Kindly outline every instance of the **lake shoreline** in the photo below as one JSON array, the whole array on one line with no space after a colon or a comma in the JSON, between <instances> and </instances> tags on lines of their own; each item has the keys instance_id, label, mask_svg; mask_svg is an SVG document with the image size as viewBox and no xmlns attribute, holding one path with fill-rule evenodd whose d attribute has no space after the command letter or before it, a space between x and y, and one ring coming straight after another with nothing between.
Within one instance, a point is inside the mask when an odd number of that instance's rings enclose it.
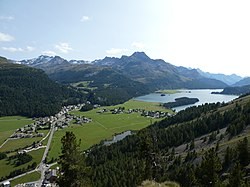
<instances>
[{"instance_id":1,"label":"lake shoreline","mask_svg":"<svg viewBox=\"0 0 250 187\"><path fill-rule=\"evenodd\" d=\"M232 95L228 95L210 94L213 92L220 92L224 89L181 89L177 90L172 90L177 93L170 94L166 94L163 97L161 93L151 93L146 95L133 98L133 100L148 102L161 103L161 104L169 102L174 102L176 98L183 97L187 97L198 98L199 100L200 101L194 104L177 107L173 108L177 112L184 109L188 107L202 105L200 104L211 103L224 102L228 102L238 97L239 96Z\"/></svg>"}]
</instances>

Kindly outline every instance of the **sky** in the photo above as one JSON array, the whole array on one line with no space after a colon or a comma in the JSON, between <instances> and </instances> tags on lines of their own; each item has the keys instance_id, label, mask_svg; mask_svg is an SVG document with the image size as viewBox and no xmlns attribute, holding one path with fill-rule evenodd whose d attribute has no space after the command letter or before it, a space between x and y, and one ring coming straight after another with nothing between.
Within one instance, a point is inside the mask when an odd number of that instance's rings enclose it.
<instances>
[{"instance_id":1,"label":"sky","mask_svg":"<svg viewBox=\"0 0 250 187\"><path fill-rule=\"evenodd\" d=\"M174 65L201 69L208 72L230 74L234 73L243 76L250 76L250 11L250 0L244 0L123 0L27 0L0 0L0 55L9 59L18 60L33 58L43 55L53 56L58 55L69 60L73 59L90 60L101 59L106 56L117 57L124 55L130 55L136 51L143 51L152 59L162 59Z\"/></svg>"}]
</instances>

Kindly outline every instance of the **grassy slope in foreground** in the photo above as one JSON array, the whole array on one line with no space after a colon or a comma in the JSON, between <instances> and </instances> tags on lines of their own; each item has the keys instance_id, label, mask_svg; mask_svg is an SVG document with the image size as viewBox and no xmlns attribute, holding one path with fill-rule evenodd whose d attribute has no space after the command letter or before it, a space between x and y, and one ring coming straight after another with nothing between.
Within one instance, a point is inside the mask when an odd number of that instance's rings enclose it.
<instances>
[{"instance_id":1,"label":"grassy slope in foreground","mask_svg":"<svg viewBox=\"0 0 250 187\"><path fill-rule=\"evenodd\" d=\"M8 116L6 117L0 117L0 145L11 135L15 132L16 129L23 127L28 124L30 124L34 122L29 118L18 116Z\"/></svg>"},{"instance_id":2,"label":"grassy slope in foreground","mask_svg":"<svg viewBox=\"0 0 250 187\"><path fill-rule=\"evenodd\" d=\"M120 107L125 107L125 109L136 109L138 108L148 110L154 110L167 111L172 113L172 111L163 108L159 106L159 103L154 103L131 100L126 103L114 106L103 107L86 112L75 111L71 113L74 115L83 116L93 119L94 120L90 123L82 125L72 125L68 128L61 130L57 131L54 136L52 141L51 148L49 154L49 159L58 157L61 151L61 139L65 134L66 131L73 131L77 138L79 138L83 141L81 145L83 149L87 149L93 145L100 143L101 140L110 139L116 134L121 133L128 130L139 130L146 127L159 119L154 119L142 117L139 113L127 114L111 114L110 112L101 114L99 114L96 112L104 108L108 109L112 109Z\"/></svg>"}]
</instances>

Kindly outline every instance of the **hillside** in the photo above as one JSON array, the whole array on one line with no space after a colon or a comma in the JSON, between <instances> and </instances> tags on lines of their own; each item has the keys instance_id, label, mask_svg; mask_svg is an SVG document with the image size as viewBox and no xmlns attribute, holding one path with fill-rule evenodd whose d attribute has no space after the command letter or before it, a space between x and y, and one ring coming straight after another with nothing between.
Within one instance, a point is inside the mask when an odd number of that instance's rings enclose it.
<instances>
[{"instance_id":1,"label":"hillside","mask_svg":"<svg viewBox=\"0 0 250 187\"><path fill-rule=\"evenodd\" d=\"M192 107L178 113L174 116L163 120L133 135L129 136L123 140L113 145L92 148L90 153L87 158L87 164L92 167L93 171L92 180L95 186L137 186L147 179L153 179L158 182L171 181L177 181L182 186L219 186L223 184L227 186L233 185L242 186L244 182L243 178L249 178L249 173L245 172L250 162L250 147L248 143L250 131L250 94L236 100L228 104L208 104L197 107ZM240 178L234 183L236 174Z\"/></svg>"},{"instance_id":2,"label":"hillside","mask_svg":"<svg viewBox=\"0 0 250 187\"><path fill-rule=\"evenodd\" d=\"M239 81L232 85L235 86L243 86L250 85L250 77L247 77Z\"/></svg>"},{"instance_id":3,"label":"hillside","mask_svg":"<svg viewBox=\"0 0 250 187\"><path fill-rule=\"evenodd\" d=\"M28 67L23 65L13 64L9 63L6 58L0 57L0 91L0 116L13 115L20 115L32 117L35 116L49 116L57 113L65 102L77 103L83 101L84 95L66 87L58 84L50 80L45 73L41 70Z\"/></svg>"},{"instance_id":4,"label":"hillside","mask_svg":"<svg viewBox=\"0 0 250 187\"><path fill-rule=\"evenodd\" d=\"M234 84L242 79L243 78L239 76L234 74L230 75L219 74L215 74L207 72L203 72L202 70L198 69L197 70L201 75L205 77L214 79L219 80L229 85L233 85Z\"/></svg>"},{"instance_id":5,"label":"hillside","mask_svg":"<svg viewBox=\"0 0 250 187\"><path fill-rule=\"evenodd\" d=\"M222 92L216 93L214 94L219 94L234 95L242 95L250 93L250 85L245 85L247 86L240 86L232 87L228 87L224 88Z\"/></svg>"}]
</instances>

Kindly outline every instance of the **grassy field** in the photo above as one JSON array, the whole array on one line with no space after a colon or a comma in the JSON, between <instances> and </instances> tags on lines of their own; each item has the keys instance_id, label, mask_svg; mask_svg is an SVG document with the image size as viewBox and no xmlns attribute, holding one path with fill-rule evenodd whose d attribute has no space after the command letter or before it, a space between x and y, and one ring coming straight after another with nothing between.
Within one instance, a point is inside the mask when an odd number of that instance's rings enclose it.
<instances>
[{"instance_id":1,"label":"grassy field","mask_svg":"<svg viewBox=\"0 0 250 187\"><path fill-rule=\"evenodd\" d=\"M75 87L86 88L87 88L93 91L94 90L98 88L96 87L90 87L89 84L93 81L79 81L81 82L72 83L71 85Z\"/></svg>"},{"instance_id":2,"label":"grassy field","mask_svg":"<svg viewBox=\"0 0 250 187\"><path fill-rule=\"evenodd\" d=\"M0 173L0 178L6 176L7 174L8 176L10 172L16 170L16 169L27 168L27 166L32 164L33 162L37 162L35 163L39 164L41 160L43 155L44 149L40 149L38 150L32 151L27 154L29 154L33 157L32 161L29 162L20 166L16 167L13 165L9 164L7 159L0 160L0 164L1 168Z\"/></svg>"},{"instance_id":3,"label":"grassy field","mask_svg":"<svg viewBox=\"0 0 250 187\"><path fill-rule=\"evenodd\" d=\"M21 149L27 146L32 145L33 141L34 142L40 141L43 137L36 137L32 138L27 138L17 139L9 140L1 149L0 147L0 152L13 151L11 150Z\"/></svg>"},{"instance_id":4,"label":"grassy field","mask_svg":"<svg viewBox=\"0 0 250 187\"><path fill-rule=\"evenodd\" d=\"M93 120L92 122L87 124L82 125L72 125L68 128L61 130L57 131L54 136L52 141L51 148L49 154L49 158L57 158L61 151L61 145L60 141L63 135L64 136L66 131L72 131L78 138L82 140L82 145L81 145L83 149L87 149L93 145L100 143L101 140L111 139L115 134L121 133L128 130L139 130L146 127L159 119L154 119L142 117L139 113L125 114L111 114L110 112L99 114L96 112L104 108L111 109L121 107L125 107L125 109L138 109L138 108L147 110L151 110L170 111L160 107L158 103L151 103L131 100L121 105L103 107L86 112L82 112L78 111L71 112L71 114L78 116L84 116Z\"/></svg>"},{"instance_id":5,"label":"grassy field","mask_svg":"<svg viewBox=\"0 0 250 187\"><path fill-rule=\"evenodd\" d=\"M180 91L176 90L160 90L156 91L156 93L167 94L171 94L180 93Z\"/></svg>"},{"instance_id":6,"label":"grassy field","mask_svg":"<svg viewBox=\"0 0 250 187\"><path fill-rule=\"evenodd\" d=\"M28 174L22 177L16 179L12 181L11 182L11 186L16 186L14 185L25 183L39 180L41 176L41 174L37 172L33 172L33 173Z\"/></svg>"},{"instance_id":7,"label":"grassy field","mask_svg":"<svg viewBox=\"0 0 250 187\"><path fill-rule=\"evenodd\" d=\"M5 117L0 117L0 145L11 135L15 132L15 130L33 122L30 118L27 118L19 116L9 116Z\"/></svg>"},{"instance_id":8,"label":"grassy field","mask_svg":"<svg viewBox=\"0 0 250 187\"><path fill-rule=\"evenodd\" d=\"M173 113L172 110L167 109L161 106L160 107L160 103L154 102L147 102L134 100L130 100L124 103L124 104L113 106L106 107L102 107L102 108L106 108L110 109L120 107L125 107L126 111L128 109L138 109L138 108L147 110L148 111L163 111L171 113ZM101 109L100 107L99 111Z\"/></svg>"}]
</instances>

